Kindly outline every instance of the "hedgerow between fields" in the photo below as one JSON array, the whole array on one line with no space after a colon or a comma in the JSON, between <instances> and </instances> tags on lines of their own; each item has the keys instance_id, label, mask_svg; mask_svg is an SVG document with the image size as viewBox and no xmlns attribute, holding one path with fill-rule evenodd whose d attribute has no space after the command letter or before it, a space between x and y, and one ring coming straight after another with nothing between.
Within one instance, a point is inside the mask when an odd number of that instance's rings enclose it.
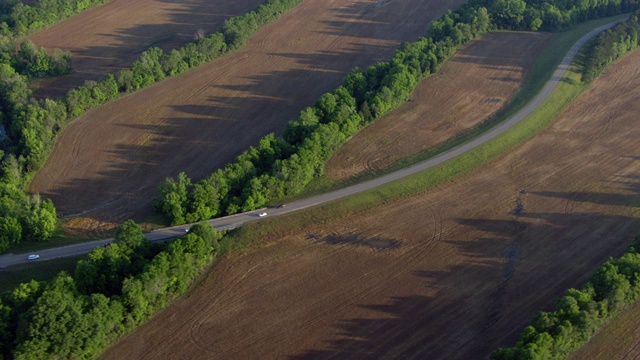
<instances>
[{"instance_id":1,"label":"hedgerow between fields","mask_svg":"<svg viewBox=\"0 0 640 360\"><path fill-rule=\"evenodd\" d=\"M311 181L323 175L325 164L337 148L362 128L408 99L415 87L421 80L438 71L440 67L460 46L482 34L495 29L556 31L567 28L580 21L601 16L608 16L631 10L638 6L638 2L601 2L588 6L583 3L569 3L560 5L532 3L516 0L496 1L488 4L484 1L474 0L454 12L450 11L430 26L430 36L411 43L403 43L390 62L380 62L364 70L357 69L343 79L342 85L333 92L322 95L315 105L301 111L296 120L289 122L282 139L270 134L262 138L257 147L252 147L239 156L235 161L216 171L208 177L195 183L183 172L176 179L168 178L159 187L155 207L172 226L256 209L268 203L300 194Z\"/></svg>"},{"instance_id":2,"label":"hedgerow between fields","mask_svg":"<svg viewBox=\"0 0 640 360\"><path fill-rule=\"evenodd\" d=\"M217 255L216 246L219 236L206 223L195 226L190 234L167 245L151 245L146 242L139 227L128 221L116 233L116 242L111 246L94 250L86 259L80 261L73 276L63 272L50 282L32 282L24 284L0 298L0 341L3 356L19 358L68 357L90 358L107 345L133 329L186 290L193 279ZM259 148L250 150L244 154L246 162L238 164L250 168L261 168L270 159L276 159L274 164L295 158L304 159L311 155L312 165L306 165L296 159L301 169L316 174L329 149L336 147L337 141L324 137L335 135L344 140L343 128L349 133L361 121L370 121L380 116L405 99L418 81L432 72L461 44L484 32L497 28L545 28L545 22L525 17L527 5L522 10L505 18L504 9L495 3L488 9L476 3L470 4L455 12L450 12L432 25L432 36L410 44L403 44L391 62L377 64L363 71L358 70L347 76L339 89L322 97L314 108L305 109L297 120L289 125L282 140L268 135ZM266 145L285 143L297 151L287 158L277 159L282 153L270 151ZM566 13L599 16L609 15L611 7L600 4L601 9L579 12L574 9ZM187 185L177 189L190 198L196 192L184 174L182 179L173 183ZM562 26L570 26L580 16L568 16ZM37 107L47 101L14 106L22 108ZM224 38L236 40L236 32L227 32ZM248 180L250 184L259 180L242 176L234 181ZM116 77L108 77L106 82L118 84ZM96 101L92 96L97 85L90 90L88 98ZM141 69L155 62L140 62ZM620 4L612 12L624 10ZM302 171L301 180L308 179ZM160 73L151 71L150 76ZM266 174L279 181L274 175Z\"/></svg>"},{"instance_id":3,"label":"hedgerow between fields","mask_svg":"<svg viewBox=\"0 0 640 360\"><path fill-rule=\"evenodd\" d=\"M514 348L501 348L491 353L491 359L497 360L516 359L538 359L543 360L563 359L586 343L593 334L605 323L618 314L628 305L636 301L640 292L640 234L621 258L611 259L598 268L584 286L580 289L569 289L562 298L557 301L555 310L551 312L540 312L525 329Z\"/></svg>"},{"instance_id":4,"label":"hedgerow between fields","mask_svg":"<svg viewBox=\"0 0 640 360\"><path fill-rule=\"evenodd\" d=\"M89 8L107 3L110 0L37 0L34 5L27 5L18 0L5 0L0 5L0 37L10 38L22 35L42 29L48 26L56 24L77 14Z\"/></svg>"},{"instance_id":5,"label":"hedgerow between fields","mask_svg":"<svg viewBox=\"0 0 640 360\"><path fill-rule=\"evenodd\" d=\"M39 56L44 50L36 51L32 62L25 62L22 49L29 46L23 44L16 53L14 38L0 36L0 49L13 49L3 52L0 60L0 122L6 130L6 136L0 136L0 225L0 254L22 241L47 241L53 236L56 226L56 212L51 200L42 200L37 196L29 196L25 190L36 171L40 169L49 155L59 132L71 121L90 109L174 75L180 74L206 62L216 59L244 45L247 38L260 27L268 23L300 3L303 0L269 0L252 11L244 15L228 19L221 30L165 54L161 49L153 47L143 52L140 59L134 62L130 68L70 91L67 95L59 99L36 100L29 97L30 93L27 82L31 73L22 71L20 65L28 69L33 62L40 63Z\"/></svg>"},{"instance_id":6,"label":"hedgerow between fields","mask_svg":"<svg viewBox=\"0 0 640 360\"><path fill-rule=\"evenodd\" d=\"M602 72L606 66L626 53L636 48L640 45L639 39L640 27L638 20L638 13L631 16L628 20L617 25L612 28L605 31L597 36L595 40L590 45L586 58L582 73L582 82L590 82Z\"/></svg>"}]
</instances>

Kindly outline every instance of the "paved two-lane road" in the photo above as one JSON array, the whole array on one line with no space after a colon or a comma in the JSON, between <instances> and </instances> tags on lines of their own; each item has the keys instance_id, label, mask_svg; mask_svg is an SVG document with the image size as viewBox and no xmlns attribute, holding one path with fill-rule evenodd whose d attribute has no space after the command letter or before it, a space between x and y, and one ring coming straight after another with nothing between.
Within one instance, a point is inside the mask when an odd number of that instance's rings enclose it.
<instances>
[{"instance_id":1,"label":"paved two-lane road","mask_svg":"<svg viewBox=\"0 0 640 360\"><path fill-rule=\"evenodd\" d=\"M580 49L587 41L602 31L615 25L617 21L598 27L585 35L573 45L541 92L529 103L517 113L506 121L480 136L460 146L420 163L375 179L335 191L293 202L282 208L263 209L221 218L209 220L216 230L222 231L236 228L249 221L260 219L259 214L266 211L269 216L275 216L299 210L331 201L371 189L419 172L440 164L475 148L498 136L523 119L537 108L543 101L549 97L564 75L569 66ZM114 240L112 238L84 243L48 249L37 252L40 258L32 261L41 261L70 256L85 254L97 247L102 246ZM153 242L158 241L165 241L183 235L190 225L183 225L174 227L160 229L145 234L146 238ZM30 254L7 254L0 257L0 269L10 266L30 262L26 257Z\"/></svg>"}]
</instances>

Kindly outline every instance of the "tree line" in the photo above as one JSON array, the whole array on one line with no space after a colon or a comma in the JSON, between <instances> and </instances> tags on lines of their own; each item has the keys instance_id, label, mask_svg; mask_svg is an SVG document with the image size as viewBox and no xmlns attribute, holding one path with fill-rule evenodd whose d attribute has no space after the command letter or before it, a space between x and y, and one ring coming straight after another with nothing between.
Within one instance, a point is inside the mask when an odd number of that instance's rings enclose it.
<instances>
[{"instance_id":1,"label":"tree line","mask_svg":"<svg viewBox=\"0 0 640 360\"><path fill-rule=\"evenodd\" d=\"M194 224L188 234L168 243L151 244L144 236L141 228L132 221L126 221L116 232L114 242L108 246L95 248L85 259L79 261L73 274L61 271L52 281L44 282L33 281L21 284L11 292L0 296L0 358L29 359L62 358L91 359L106 347L134 329L185 291L198 274L216 255L221 234L216 232L209 223Z\"/></svg>"},{"instance_id":2,"label":"tree line","mask_svg":"<svg viewBox=\"0 0 640 360\"><path fill-rule=\"evenodd\" d=\"M494 351L491 355L491 359L496 360L519 359L538 359L542 360L563 359L582 346L608 321L638 299L640 292L640 235L638 235L622 256L616 259L612 258L599 267L581 289L568 289L563 297L556 302L556 310L549 312L540 312L525 329L514 348L501 348Z\"/></svg>"},{"instance_id":3,"label":"tree line","mask_svg":"<svg viewBox=\"0 0 640 360\"><path fill-rule=\"evenodd\" d=\"M33 176L42 166L49 155L59 132L71 121L90 109L169 77L177 75L204 63L211 61L243 45L250 34L300 3L303 0L269 0L249 13L226 20L223 28L205 37L200 38L168 53L156 47L149 48L127 69L108 75L97 81L88 81L82 86L72 90L59 99L33 99L28 85L28 74L24 74L18 65L21 54L30 52L17 50L17 58L0 63L0 122L6 130L6 138L1 140L0 195L0 253L21 241L38 241L51 239L55 225L55 209L49 200L42 201L37 197L29 196L25 190ZM46 220L46 224L37 224L41 227L47 227L47 231L30 230L34 225L30 218ZM44 214L40 217L32 215L33 211ZM31 236L35 232L43 236ZM36 51L36 58L41 51Z\"/></svg>"},{"instance_id":4,"label":"tree line","mask_svg":"<svg viewBox=\"0 0 640 360\"><path fill-rule=\"evenodd\" d=\"M158 186L158 194L154 200L155 209L174 225L252 210L279 199L301 193L307 184L324 173L324 165L336 149L362 128L409 98L418 82L437 71L447 58L463 44L486 32L497 29L526 30L560 30L568 28L581 21L627 11L639 6L638 1L601 1L589 2L573 1L549 3L527 2L520 0L500 0L494 1L474 0L453 11L449 11L431 24L428 37L424 37L413 43L403 43L389 62L381 62L364 69L356 69L344 78L340 87L321 96L314 105L301 111L296 119L289 122L281 139L269 134L262 138L256 147L252 147L237 157L235 161L216 171L208 177L195 182L182 172L175 178L168 178Z\"/></svg>"},{"instance_id":5,"label":"tree line","mask_svg":"<svg viewBox=\"0 0 640 360\"><path fill-rule=\"evenodd\" d=\"M110 0L36 0L33 5L29 5L17 0L4 0L0 5L0 36L9 37L21 36L61 22L89 8L107 3Z\"/></svg>"},{"instance_id":6,"label":"tree line","mask_svg":"<svg viewBox=\"0 0 640 360\"><path fill-rule=\"evenodd\" d=\"M390 62L381 62L363 70L357 69L345 77L339 88L322 96L315 105L300 112L297 119L289 123L282 138L267 135L235 161L195 184L184 174L161 183L156 207L173 222L193 222L223 213L233 213L264 204L270 198L299 193L312 178L322 174L324 162L339 145L369 122L383 115L408 97L419 80L435 72L459 46L481 34L499 27L491 11L480 2L472 2L434 22L430 28L431 36L412 43L403 43ZM140 227L128 220L116 233L114 245L96 249L78 263L73 274L61 273L49 282L31 281L0 297L0 353L5 357L18 359L56 357L90 358L147 319L181 293L218 252L220 237L207 223L196 224L187 235L167 244L150 244L143 237ZM51 207L48 214L55 220L55 210L49 202L26 196L21 187L38 167L39 156L48 154L45 144L52 144L55 135L67 122L90 108L148 83L148 78L158 79L182 72L207 60L209 56L240 46L260 16L259 12L247 18L246 29L234 20L228 28L166 54L152 48L129 70L73 90L64 99L36 101L28 99L28 89L23 77L10 66L0 67L0 91L5 124L22 119L23 123L10 129L12 151L3 162L0 190L10 189L19 193L15 198L38 202L27 209ZM297 2L269 1L263 9L283 9ZM0 211L17 205L9 204ZM13 223L22 223L19 216ZM541 29L547 23L541 19ZM1 201L8 197L2 193Z\"/></svg>"},{"instance_id":7,"label":"tree line","mask_svg":"<svg viewBox=\"0 0 640 360\"><path fill-rule=\"evenodd\" d=\"M582 72L582 81L589 82L601 74L606 66L628 52L637 48L640 44L639 40L640 26L638 19L640 13L636 11L625 21L603 32L596 37L594 41L590 42Z\"/></svg>"}]
</instances>

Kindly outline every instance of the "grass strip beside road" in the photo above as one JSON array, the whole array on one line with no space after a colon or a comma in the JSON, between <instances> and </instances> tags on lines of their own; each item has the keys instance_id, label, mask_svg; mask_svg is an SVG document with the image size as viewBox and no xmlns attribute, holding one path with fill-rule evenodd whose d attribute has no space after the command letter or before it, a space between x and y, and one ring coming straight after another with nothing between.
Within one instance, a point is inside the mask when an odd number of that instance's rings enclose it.
<instances>
[{"instance_id":1,"label":"grass strip beside road","mask_svg":"<svg viewBox=\"0 0 640 360\"><path fill-rule=\"evenodd\" d=\"M541 91L567 52L583 35L596 28L609 22L626 18L629 14L599 19L577 25L571 30L556 34L553 41L539 56L531 72L509 102L494 115L475 126L443 142L423 151L399 160L388 168L379 170L369 170L348 179L338 181L324 176L313 181L309 186L309 192L296 198L305 197L334 190L378 177L426 160L454 148L475 138L501 123L519 111ZM583 55L582 51L577 57L577 62L581 63ZM386 116L394 116L392 111ZM577 83L581 83L578 77Z\"/></svg>"},{"instance_id":2,"label":"grass strip beside road","mask_svg":"<svg viewBox=\"0 0 640 360\"><path fill-rule=\"evenodd\" d=\"M39 281L52 279L61 271L66 271L73 275L78 261L86 256L82 255L45 261L34 261L26 264L18 265L0 271L0 293L12 291L19 285L33 280Z\"/></svg>"},{"instance_id":3,"label":"grass strip beside road","mask_svg":"<svg viewBox=\"0 0 640 360\"><path fill-rule=\"evenodd\" d=\"M588 87L580 82L580 74L573 66L565 75L565 79L545 102L528 117L503 134L471 151L440 165L422 172L353 196L292 214L273 218L256 224L249 223L229 234L226 243L227 250L240 250L258 244L256 240L275 241L283 236L310 226L317 226L373 209L388 203L412 196L433 188L490 161L534 136L544 129L571 104L574 99ZM510 114L514 113L535 96L549 78L568 50L578 39L592 30L617 18L608 18L591 21L580 25L569 31L558 34L539 59L530 78L535 79L519 92L518 97L523 97L519 106L504 111L502 121ZM32 272L26 268L35 263L31 263L22 267L12 269L11 273L0 272L0 280L3 284L15 278L28 279L28 275L20 275L21 271ZM53 264L48 271L48 278L53 278L57 272ZM57 263L60 270L68 269L67 264L63 262ZM41 281L47 277L39 277Z\"/></svg>"},{"instance_id":4,"label":"grass strip beside road","mask_svg":"<svg viewBox=\"0 0 640 360\"><path fill-rule=\"evenodd\" d=\"M565 75L563 80L544 103L523 120L504 133L482 145L449 161L419 173L353 196L286 216L270 219L259 224L247 224L232 234L236 241L243 242L253 238L261 237L266 240L275 239L311 226L328 223L374 209L385 204L422 193L489 162L533 137L548 127L589 85L582 83L579 65L584 49L583 47ZM568 31L558 34L537 60L529 79L515 97L500 113L500 118L490 119L492 126L502 122L522 108L540 92L572 45L585 34L600 26L627 16L623 15L584 23ZM329 188L340 188L352 183L339 183L327 184L326 179L311 189L312 193L325 192ZM438 154L432 153L426 157L415 156L403 163L403 167L422 161ZM489 128L475 129L473 136L469 135L465 142L489 130ZM439 154L462 143L456 143L444 149L440 149Z\"/></svg>"}]
</instances>

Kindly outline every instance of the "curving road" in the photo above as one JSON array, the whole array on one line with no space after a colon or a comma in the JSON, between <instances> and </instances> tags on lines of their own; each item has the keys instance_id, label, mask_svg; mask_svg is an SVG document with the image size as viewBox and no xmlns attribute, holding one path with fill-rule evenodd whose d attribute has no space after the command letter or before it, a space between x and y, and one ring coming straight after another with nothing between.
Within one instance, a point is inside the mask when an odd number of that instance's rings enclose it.
<instances>
[{"instance_id":1,"label":"curving road","mask_svg":"<svg viewBox=\"0 0 640 360\"><path fill-rule=\"evenodd\" d=\"M520 111L504 122L478 137L466 143L423 162L378 178L335 191L289 203L283 208L262 209L240 214L209 220L215 229L219 231L234 229L250 221L260 219L259 214L267 211L269 216L275 216L300 210L368 190L428 169L474 149L501 134L522 120L537 108L544 100L548 98L559 83L579 50L586 42L599 33L613 26L620 21L615 21L597 28L582 37L573 45L540 93ZM28 254L7 254L0 257L0 269L19 264L85 254L96 248L112 242L113 238L42 250L38 252L39 260L27 260ZM146 238L153 242L162 241L167 241L185 234L185 230L191 226L190 224L160 229L145 234Z\"/></svg>"}]
</instances>

